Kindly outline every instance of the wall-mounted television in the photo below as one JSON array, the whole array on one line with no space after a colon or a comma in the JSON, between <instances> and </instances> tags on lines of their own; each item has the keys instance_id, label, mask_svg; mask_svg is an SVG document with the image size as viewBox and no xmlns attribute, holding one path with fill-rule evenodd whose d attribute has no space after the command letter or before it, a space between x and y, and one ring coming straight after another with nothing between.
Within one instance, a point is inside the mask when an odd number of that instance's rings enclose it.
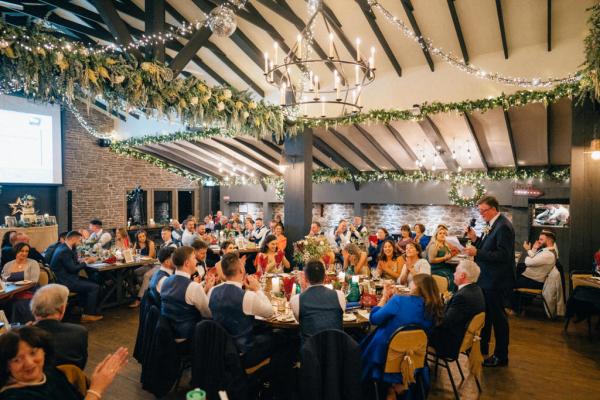
<instances>
[{"instance_id":1,"label":"wall-mounted television","mask_svg":"<svg viewBox=\"0 0 600 400\"><path fill-rule=\"evenodd\" d=\"M537 227L546 227L565 228L569 226L570 222L570 206L565 202L551 202L547 203L535 203L530 205L532 222L532 226Z\"/></svg>"},{"instance_id":2,"label":"wall-mounted television","mask_svg":"<svg viewBox=\"0 0 600 400\"><path fill-rule=\"evenodd\" d=\"M21 97L2 95L0 99L0 147L2 151L2 157L0 157L0 184L62 184L62 150L61 117L60 107L55 105L36 103Z\"/></svg>"}]
</instances>

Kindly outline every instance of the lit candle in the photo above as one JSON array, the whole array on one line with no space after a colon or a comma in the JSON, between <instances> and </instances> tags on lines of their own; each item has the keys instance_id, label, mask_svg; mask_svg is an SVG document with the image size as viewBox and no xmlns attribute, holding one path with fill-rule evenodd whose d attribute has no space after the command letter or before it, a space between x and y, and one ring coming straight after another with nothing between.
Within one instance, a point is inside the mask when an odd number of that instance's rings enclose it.
<instances>
[{"instance_id":1,"label":"lit candle","mask_svg":"<svg viewBox=\"0 0 600 400\"><path fill-rule=\"evenodd\" d=\"M274 70L273 72L274 64L272 60L270 62L270 74L269 78L272 83L274 79L273 78Z\"/></svg>"},{"instance_id":2,"label":"lit candle","mask_svg":"<svg viewBox=\"0 0 600 400\"><path fill-rule=\"evenodd\" d=\"M319 98L319 79L317 75L315 75L314 77L314 81L315 99L318 100Z\"/></svg>"},{"instance_id":3,"label":"lit candle","mask_svg":"<svg viewBox=\"0 0 600 400\"><path fill-rule=\"evenodd\" d=\"M355 79L356 83L355 83L357 87L359 84L359 65L355 65Z\"/></svg>"},{"instance_id":4,"label":"lit candle","mask_svg":"<svg viewBox=\"0 0 600 400\"><path fill-rule=\"evenodd\" d=\"M314 82L313 71L309 71L310 90L311 91L315 90L314 89Z\"/></svg>"},{"instance_id":5,"label":"lit candle","mask_svg":"<svg viewBox=\"0 0 600 400\"><path fill-rule=\"evenodd\" d=\"M266 52L264 53L265 67L264 65L265 74L269 73L268 72L269 66L269 60L268 53Z\"/></svg>"},{"instance_id":6,"label":"lit candle","mask_svg":"<svg viewBox=\"0 0 600 400\"><path fill-rule=\"evenodd\" d=\"M352 283L359 283L359 276L357 275L353 275L352 278Z\"/></svg>"},{"instance_id":7,"label":"lit candle","mask_svg":"<svg viewBox=\"0 0 600 400\"><path fill-rule=\"evenodd\" d=\"M280 104L282 105L286 105L285 98L287 86L286 82L283 82L280 89Z\"/></svg>"},{"instance_id":8,"label":"lit candle","mask_svg":"<svg viewBox=\"0 0 600 400\"><path fill-rule=\"evenodd\" d=\"M272 280L272 293L279 293L280 291L280 281L279 277L273 277Z\"/></svg>"},{"instance_id":9,"label":"lit candle","mask_svg":"<svg viewBox=\"0 0 600 400\"><path fill-rule=\"evenodd\" d=\"M278 49L279 47L277 42L274 42L273 46L274 48L274 63L277 64L278 62Z\"/></svg>"},{"instance_id":10,"label":"lit candle","mask_svg":"<svg viewBox=\"0 0 600 400\"><path fill-rule=\"evenodd\" d=\"M322 111L321 113L322 117L325 117L325 105L326 99L327 98L323 97L321 103L321 107Z\"/></svg>"},{"instance_id":11,"label":"lit candle","mask_svg":"<svg viewBox=\"0 0 600 400\"><path fill-rule=\"evenodd\" d=\"M299 34L297 37L297 56L299 59L302 58L302 35Z\"/></svg>"},{"instance_id":12,"label":"lit candle","mask_svg":"<svg viewBox=\"0 0 600 400\"><path fill-rule=\"evenodd\" d=\"M356 61L359 62L360 60L360 51L359 47L361 42L360 38L357 38L356 41Z\"/></svg>"},{"instance_id":13,"label":"lit candle","mask_svg":"<svg viewBox=\"0 0 600 400\"><path fill-rule=\"evenodd\" d=\"M340 273L339 271L338 277L338 281L342 282L345 281L345 272L341 271Z\"/></svg>"},{"instance_id":14,"label":"lit candle","mask_svg":"<svg viewBox=\"0 0 600 400\"><path fill-rule=\"evenodd\" d=\"M329 58L331 59L333 58L334 50L334 37L333 33L330 33L329 36Z\"/></svg>"}]
</instances>

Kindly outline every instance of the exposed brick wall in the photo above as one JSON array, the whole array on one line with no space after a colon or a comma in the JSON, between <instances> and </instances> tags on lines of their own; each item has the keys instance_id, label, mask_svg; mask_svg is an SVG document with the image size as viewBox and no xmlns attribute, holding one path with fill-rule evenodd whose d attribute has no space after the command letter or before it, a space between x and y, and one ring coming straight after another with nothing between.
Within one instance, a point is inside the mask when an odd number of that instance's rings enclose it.
<instances>
[{"instance_id":1,"label":"exposed brick wall","mask_svg":"<svg viewBox=\"0 0 600 400\"><path fill-rule=\"evenodd\" d=\"M97 139L86 132L70 112L65 112L63 121L64 163L64 185L66 190L71 190L73 195L73 228L87 227L88 221L93 218L100 218L106 227L117 227L126 225L126 192L139 184L145 189L198 189L198 184L151 165L144 161L126 158L111 152L107 149L99 147L96 143ZM86 120L99 132L107 132L112 130L114 125L111 118L93 109L88 113L83 109ZM197 195L195 205L200 201Z\"/></svg>"},{"instance_id":2,"label":"exposed brick wall","mask_svg":"<svg viewBox=\"0 0 600 400\"><path fill-rule=\"evenodd\" d=\"M322 230L326 233L332 233L337 226L340 220L343 219L350 220L354 215L354 208L353 204L313 204L312 212L313 220L321 223Z\"/></svg>"}]
</instances>

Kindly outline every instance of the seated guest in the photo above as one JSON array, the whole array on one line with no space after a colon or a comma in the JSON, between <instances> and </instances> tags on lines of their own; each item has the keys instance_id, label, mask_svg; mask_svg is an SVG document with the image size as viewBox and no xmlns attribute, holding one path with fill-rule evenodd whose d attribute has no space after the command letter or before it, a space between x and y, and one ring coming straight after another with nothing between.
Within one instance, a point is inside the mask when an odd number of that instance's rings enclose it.
<instances>
[{"instance_id":1,"label":"seated guest","mask_svg":"<svg viewBox=\"0 0 600 400\"><path fill-rule=\"evenodd\" d=\"M154 299L159 300L162 286L165 280L175 272L175 267L172 260L172 256L176 248L170 247L164 247L159 250L158 255L158 259L160 263L159 269L155 271L150 280L148 287Z\"/></svg>"},{"instance_id":2,"label":"seated guest","mask_svg":"<svg viewBox=\"0 0 600 400\"><path fill-rule=\"evenodd\" d=\"M283 251L278 249L278 239L273 235L268 235L265 239L261 251L257 256L255 260L255 264L257 272L260 275L267 273L280 273L291 268L290 264Z\"/></svg>"},{"instance_id":3,"label":"seated guest","mask_svg":"<svg viewBox=\"0 0 600 400\"><path fill-rule=\"evenodd\" d=\"M206 215L204 219L205 228L207 233L210 233L214 231L214 222L211 216L210 215Z\"/></svg>"},{"instance_id":4,"label":"seated guest","mask_svg":"<svg viewBox=\"0 0 600 400\"><path fill-rule=\"evenodd\" d=\"M191 247L195 250L196 263L196 271L195 275L199 276L200 278L204 277L207 271L206 259L207 255L208 247L208 243L202 240L198 239L193 242Z\"/></svg>"},{"instance_id":5,"label":"seated guest","mask_svg":"<svg viewBox=\"0 0 600 400\"><path fill-rule=\"evenodd\" d=\"M369 242L368 255L370 257L369 266L371 268L375 268L377 265L377 258L381 252L384 241L390 237L389 233L387 229L383 228L378 228L376 233L377 241L375 242L371 241Z\"/></svg>"},{"instance_id":6,"label":"seated guest","mask_svg":"<svg viewBox=\"0 0 600 400\"><path fill-rule=\"evenodd\" d=\"M426 249L431 239L431 237L425 234L426 230L425 226L420 223L416 223L413 228L415 232L415 235L413 239L414 242L419 244L420 245L421 249Z\"/></svg>"},{"instance_id":7,"label":"seated guest","mask_svg":"<svg viewBox=\"0 0 600 400\"><path fill-rule=\"evenodd\" d=\"M155 245L153 241L148 239L147 231L143 230L137 231L135 236L136 238L133 249L137 252L139 250L141 256L149 257L152 258L156 258L156 252Z\"/></svg>"},{"instance_id":8,"label":"seated guest","mask_svg":"<svg viewBox=\"0 0 600 400\"><path fill-rule=\"evenodd\" d=\"M282 224L278 222L274 229L274 235L276 236L277 240L277 249L281 251L285 252L287 244L287 239L284 234L284 228Z\"/></svg>"},{"instance_id":9,"label":"seated guest","mask_svg":"<svg viewBox=\"0 0 600 400\"><path fill-rule=\"evenodd\" d=\"M9 261L4 261L12 256L14 242L17 232L18 231L10 230L5 232L3 236L1 245L0 264L0 271L4 265Z\"/></svg>"},{"instance_id":10,"label":"seated guest","mask_svg":"<svg viewBox=\"0 0 600 400\"><path fill-rule=\"evenodd\" d=\"M172 260L176 268L176 272L163 282L161 290L161 315L170 320L175 332L176 338L180 340L191 339L197 322L203 318L210 318L211 314L206 293L212 286L215 278L208 274L204 288L199 279L195 280L190 279L196 270L196 259L194 249L188 246L182 246L173 253Z\"/></svg>"},{"instance_id":11,"label":"seated guest","mask_svg":"<svg viewBox=\"0 0 600 400\"><path fill-rule=\"evenodd\" d=\"M181 244L182 237L183 233L183 230L181 225L178 220L174 219L170 222L170 226L174 229L172 229L172 238L176 243Z\"/></svg>"},{"instance_id":12,"label":"seated guest","mask_svg":"<svg viewBox=\"0 0 600 400\"><path fill-rule=\"evenodd\" d=\"M210 311L214 320L224 327L233 338L236 345L242 356L242 362L244 366L254 366L271 354L271 334L260 334L255 331L255 316L270 318L273 314L273 309L270 300L260 289L260 285L255 276L245 274L244 266L237 254L230 253L225 255L221 261L221 267L225 278L224 282L212 288L208 294L208 300Z\"/></svg>"},{"instance_id":13,"label":"seated guest","mask_svg":"<svg viewBox=\"0 0 600 400\"><path fill-rule=\"evenodd\" d=\"M419 243L409 243L406 247L406 252L402 259L404 263L398 282L403 285L409 285L412 281L415 275L423 273L430 275L431 273L431 267L427 260L420 258L421 250Z\"/></svg>"},{"instance_id":14,"label":"seated guest","mask_svg":"<svg viewBox=\"0 0 600 400\"><path fill-rule=\"evenodd\" d=\"M429 341L430 345L434 347L438 356L456 358L458 355L467 326L473 317L478 314L485 311L485 300L481 288L476 283L480 274L480 269L474 261L468 260L462 260L458 265L454 274L454 282L458 288L457 292L451 297L446 306L443 318L441 324L434 328Z\"/></svg>"},{"instance_id":15,"label":"seated guest","mask_svg":"<svg viewBox=\"0 0 600 400\"><path fill-rule=\"evenodd\" d=\"M89 224L89 229L91 233L89 237L85 240L85 244L92 246L98 249L103 248L105 249L110 248L112 237L110 233L102 230L102 221L98 219L92 219Z\"/></svg>"},{"instance_id":16,"label":"seated guest","mask_svg":"<svg viewBox=\"0 0 600 400\"><path fill-rule=\"evenodd\" d=\"M255 222L255 228L250 237L250 241L251 240L255 242L257 246L262 246L263 241L266 236L268 229L263 223L263 219L261 218L257 218Z\"/></svg>"},{"instance_id":17,"label":"seated guest","mask_svg":"<svg viewBox=\"0 0 600 400\"><path fill-rule=\"evenodd\" d=\"M413 238L411 236L410 226L405 224L401 226L400 232L401 236L397 242L396 244L398 251L399 249L400 254L404 254L405 253L405 249L407 244L413 242Z\"/></svg>"},{"instance_id":18,"label":"seated guest","mask_svg":"<svg viewBox=\"0 0 600 400\"><path fill-rule=\"evenodd\" d=\"M7 263L14 260L16 256L14 250L14 246L19 243L26 243L29 247L29 253L28 258L29 258L38 262L44 264L45 260L43 256L32 246L29 244L30 240L29 236L23 232L16 232L14 236L12 236L12 241L13 245L9 249L3 250L2 255L1 265L2 267Z\"/></svg>"},{"instance_id":19,"label":"seated guest","mask_svg":"<svg viewBox=\"0 0 600 400\"><path fill-rule=\"evenodd\" d=\"M357 242L362 243L364 236L366 236L368 232L367 227L362 224L362 217L358 216L355 216L352 223L349 228L351 233L350 241L355 243Z\"/></svg>"},{"instance_id":20,"label":"seated guest","mask_svg":"<svg viewBox=\"0 0 600 400\"><path fill-rule=\"evenodd\" d=\"M388 344L393 334L399 327L410 324L418 324L427 332L440 321L443 311L443 304L435 282L431 276L422 274L415 276L411 286L410 296L400 295L395 295L392 285L385 285L383 295L378 305L371 310L370 321L372 325L376 325L377 329L363 340L360 345L363 353L363 379L369 379L385 382L391 385L388 391L388 399L396 399L396 384L402 383L404 377L399 373L384 373Z\"/></svg>"},{"instance_id":21,"label":"seated guest","mask_svg":"<svg viewBox=\"0 0 600 400\"><path fill-rule=\"evenodd\" d=\"M351 232L348 228L348 224L346 220L342 219L339 223L337 227L334 232L334 239L336 244L339 249L343 249L346 245L350 243Z\"/></svg>"},{"instance_id":22,"label":"seated guest","mask_svg":"<svg viewBox=\"0 0 600 400\"><path fill-rule=\"evenodd\" d=\"M198 237L199 239L209 243L211 242L211 236L209 232L206 228L206 226L204 222L200 222L197 227L197 231Z\"/></svg>"},{"instance_id":23,"label":"seated guest","mask_svg":"<svg viewBox=\"0 0 600 400\"><path fill-rule=\"evenodd\" d=\"M383 242L381 254L378 257L377 270L380 276L384 279L392 279L397 280L400 276L404 262L404 259L401 257L393 240L387 239Z\"/></svg>"},{"instance_id":24,"label":"seated guest","mask_svg":"<svg viewBox=\"0 0 600 400\"><path fill-rule=\"evenodd\" d=\"M30 246L27 243L21 242L14 245L14 252L16 256L14 260L6 263L2 271L2 277L8 281L20 281L27 280L37 283L39 279L40 269L38 262L28 258ZM35 287L29 290L17 293L11 297L12 311L12 315L11 322L17 322L23 324L33 320L29 307L29 303L35 291Z\"/></svg>"},{"instance_id":25,"label":"seated guest","mask_svg":"<svg viewBox=\"0 0 600 400\"><path fill-rule=\"evenodd\" d=\"M185 229L182 235L181 242L182 246L191 246L192 242L199 237L195 230L195 221L191 218L190 218L186 220L185 225Z\"/></svg>"},{"instance_id":26,"label":"seated guest","mask_svg":"<svg viewBox=\"0 0 600 400\"><path fill-rule=\"evenodd\" d=\"M56 249L60 244L64 243L66 236L68 232L61 232L58 237L58 241L52 244L45 250L44 255L44 260L45 260L44 264L49 265L53 254Z\"/></svg>"},{"instance_id":27,"label":"seated guest","mask_svg":"<svg viewBox=\"0 0 600 400\"><path fill-rule=\"evenodd\" d=\"M85 262L79 262L77 255L76 246L80 242L82 235L76 231L70 231L67 235L65 242L59 246L54 253L50 265L56 277L58 283L65 285L72 292L76 293L84 299L84 313L81 318L82 322L92 322L102 319L102 316L97 315L99 285L84 278L79 276L79 271L85 268ZM95 259L91 258L86 260L91 262Z\"/></svg>"},{"instance_id":28,"label":"seated guest","mask_svg":"<svg viewBox=\"0 0 600 400\"><path fill-rule=\"evenodd\" d=\"M233 241L229 240L222 242L220 248L220 252L221 258L226 254L232 253L236 251L235 245ZM216 277L219 281L224 281L225 277L222 272L221 265L221 260L219 260L215 265L213 269Z\"/></svg>"},{"instance_id":29,"label":"seated guest","mask_svg":"<svg viewBox=\"0 0 600 400\"><path fill-rule=\"evenodd\" d=\"M115 352L107 356L93 371L85 397L80 393L78 388L70 384L66 376L51 363L54 352L49 333L35 326L26 326L19 329L14 329L0 336L0 399L5 400L99 400L120 371L127 363L128 353L126 347L121 347Z\"/></svg>"},{"instance_id":30,"label":"seated guest","mask_svg":"<svg viewBox=\"0 0 600 400\"><path fill-rule=\"evenodd\" d=\"M115 237L115 248L121 250L121 251L132 248L132 246L130 242L128 231L124 228L119 228L116 230Z\"/></svg>"},{"instance_id":31,"label":"seated guest","mask_svg":"<svg viewBox=\"0 0 600 400\"><path fill-rule=\"evenodd\" d=\"M320 236L324 236L324 232L322 231L321 224L317 221L313 221L311 224L310 230L307 236L317 237Z\"/></svg>"},{"instance_id":32,"label":"seated guest","mask_svg":"<svg viewBox=\"0 0 600 400\"><path fill-rule=\"evenodd\" d=\"M302 293L291 298L290 302L290 306L296 319L299 323L302 334L305 338L316 334L324 330L333 329L343 330L343 323L342 316L346 306L346 300L342 291L329 289L323 285L325 277L325 268L323 262L314 260L308 262L303 270L304 278L307 282L308 286Z\"/></svg>"},{"instance_id":33,"label":"seated guest","mask_svg":"<svg viewBox=\"0 0 600 400\"><path fill-rule=\"evenodd\" d=\"M343 267L347 274L354 275L361 275L370 276L370 269L367 263L367 253L363 251L354 243L349 243L351 244L347 244L343 250Z\"/></svg>"},{"instance_id":34,"label":"seated guest","mask_svg":"<svg viewBox=\"0 0 600 400\"><path fill-rule=\"evenodd\" d=\"M249 217L245 218L245 219L243 232L242 232L245 238L248 239L251 237L254 231L254 220Z\"/></svg>"},{"instance_id":35,"label":"seated guest","mask_svg":"<svg viewBox=\"0 0 600 400\"><path fill-rule=\"evenodd\" d=\"M66 310L69 291L67 287L59 284L49 284L42 287L36 292L31 301L31 311L36 320L35 325L51 334L51 340L54 350L54 365L71 364L75 365L84 370L88 356L88 332L86 328L80 325L65 322L61 322L64 316Z\"/></svg>"},{"instance_id":36,"label":"seated guest","mask_svg":"<svg viewBox=\"0 0 600 400\"><path fill-rule=\"evenodd\" d=\"M161 238L163 241L159 248L160 249L165 247L169 247L176 248L178 247L177 243L172 239L172 232L170 227L166 226L161 229Z\"/></svg>"},{"instance_id":37,"label":"seated guest","mask_svg":"<svg viewBox=\"0 0 600 400\"><path fill-rule=\"evenodd\" d=\"M446 241L448 230L444 225L439 225L427 249L427 257L430 264L432 274L443 276L448 280L449 286L448 290L454 292L456 289L453 280L454 267L446 262L460 252L453 246Z\"/></svg>"}]
</instances>

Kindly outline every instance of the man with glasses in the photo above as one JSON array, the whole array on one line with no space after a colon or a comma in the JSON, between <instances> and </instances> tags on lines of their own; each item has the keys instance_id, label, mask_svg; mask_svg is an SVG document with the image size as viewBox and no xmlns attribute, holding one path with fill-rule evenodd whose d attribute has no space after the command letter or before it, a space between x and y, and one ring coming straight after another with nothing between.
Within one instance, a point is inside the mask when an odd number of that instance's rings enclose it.
<instances>
[{"instance_id":1,"label":"man with glasses","mask_svg":"<svg viewBox=\"0 0 600 400\"><path fill-rule=\"evenodd\" d=\"M471 226L467 228L466 234L475 246L468 246L464 249L466 254L474 257L474 261L480 266L481 274L477 283L483 289L486 305L486 315L485 324L481 334L481 352L485 357L484 366L491 367L508 366L509 327L508 318L504 308L508 303L510 295L515 283L515 233L511 222L499 212L499 204L496 198L487 195L478 202L478 209L481 216L486 223L482 234L479 238ZM489 356L489 341L493 327L496 340L494 355Z\"/></svg>"}]
</instances>

